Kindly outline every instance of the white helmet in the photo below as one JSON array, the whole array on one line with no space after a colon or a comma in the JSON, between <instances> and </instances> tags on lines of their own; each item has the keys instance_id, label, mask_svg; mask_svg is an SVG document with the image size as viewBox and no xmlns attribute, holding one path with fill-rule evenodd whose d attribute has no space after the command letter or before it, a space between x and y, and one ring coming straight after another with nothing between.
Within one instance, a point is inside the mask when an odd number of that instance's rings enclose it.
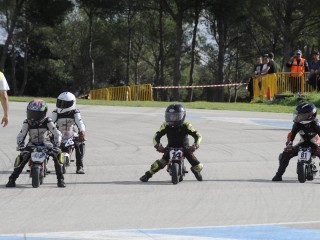
<instances>
[{"instance_id":1,"label":"white helmet","mask_svg":"<svg viewBox=\"0 0 320 240\"><path fill-rule=\"evenodd\" d=\"M75 109L76 104L76 100L75 95L69 92L64 92L60 94L57 99L56 106L58 109L58 113L64 113Z\"/></svg>"}]
</instances>

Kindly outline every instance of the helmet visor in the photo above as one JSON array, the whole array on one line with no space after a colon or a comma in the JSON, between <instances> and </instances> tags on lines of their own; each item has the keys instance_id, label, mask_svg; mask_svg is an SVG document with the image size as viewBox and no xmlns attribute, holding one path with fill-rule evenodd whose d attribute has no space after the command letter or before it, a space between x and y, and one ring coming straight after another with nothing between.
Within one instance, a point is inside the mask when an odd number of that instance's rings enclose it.
<instances>
[{"instance_id":1,"label":"helmet visor","mask_svg":"<svg viewBox=\"0 0 320 240\"><path fill-rule=\"evenodd\" d=\"M42 111L37 111L27 110L27 119L30 120L34 121L38 121L42 120L45 116L46 112Z\"/></svg>"},{"instance_id":2,"label":"helmet visor","mask_svg":"<svg viewBox=\"0 0 320 240\"><path fill-rule=\"evenodd\" d=\"M71 107L74 103L74 102L73 100L69 101L68 101L57 99L56 107L59 108L63 109Z\"/></svg>"},{"instance_id":3,"label":"helmet visor","mask_svg":"<svg viewBox=\"0 0 320 240\"><path fill-rule=\"evenodd\" d=\"M296 122L300 123L306 121L312 121L312 117L311 117L310 113L306 113L300 114L302 113L298 114L298 113L296 110L293 114L293 118L294 122Z\"/></svg>"},{"instance_id":4,"label":"helmet visor","mask_svg":"<svg viewBox=\"0 0 320 240\"><path fill-rule=\"evenodd\" d=\"M175 112L166 112L165 114L165 118L166 122L177 122L182 120L184 116L184 113L182 112L177 113Z\"/></svg>"}]
</instances>

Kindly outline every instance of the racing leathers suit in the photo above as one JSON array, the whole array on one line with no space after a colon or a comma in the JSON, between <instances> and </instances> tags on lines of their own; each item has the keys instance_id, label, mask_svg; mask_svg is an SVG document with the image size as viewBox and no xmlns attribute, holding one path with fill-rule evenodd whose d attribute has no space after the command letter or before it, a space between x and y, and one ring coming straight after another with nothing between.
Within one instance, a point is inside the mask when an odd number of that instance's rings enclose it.
<instances>
[{"instance_id":1,"label":"racing leathers suit","mask_svg":"<svg viewBox=\"0 0 320 240\"><path fill-rule=\"evenodd\" d=\"M86 129L79 110L77 109L72 110L67 112L61 113L58 112L58 109L55 109L52 113L51 117L53 121L56 125L59 130L62 134L66 131L72 131L74 132L74 136L76 136L75 140L76 144L74 145L75 147L76 159L76 164L77 168L83 168L83 159L85 152L85 144L84 140L80 140L77 136L79 136L79 133L84 133Z\"/></svg>"},{"instance_id":2,"label":"racing leathers suit","mask_svg":"<svg viewBox=\"0 0 320 240\"><path fill-rule=\"evenodd\" d=\"M153 144L157 149L160 143L160 139L165 135L167 135L168 142L167 147L181 147L187 149L189 148L189 140L188 135L191 135L194 139L194 145L199 146L201 142L202 138L201 134L194 129L190 122L184 122L181 126L175 127L170 127L167 123L163 123L160 128L155 134L153 140ZM152 175L162 169L166 166L169 160L169 152L165 151L161 159L154 162L151 166L150 170L145 174ZM198 172L202 170L203 166L198 160L195 156L192 151L185 151L185 156L191 165L191 170Z\"/></svg>"},{"instance_id":3,"label":"racing leathers suit","mask_svg":"<svg viewBox=\"0 0 320 240\"><path fill-rule=\"evenodd\" d=\"M17 179L30 158L31 154L30 149L33 146L37 146L41 145L43 146L47 146L51 148L55 147L56 151L60 145L61 141L61 132L57 129L55 125L51 119L47 117L38 125L31 125L27 119L23 123L21 131L17 134L17 145L22 151L16 159L14 166L14 170L9 179L14 181ZM58 181L65 179L62 172L61 165L63 160L59 151L52 155L54 162L56 174ZM29 134L29 140L24 151L23 148L27 134ZM51 132L54 138L54 144L50 141L49 132Z\"/></svg>"},{"instance_id":4,"label":"racing leathers suit","mask_svg":"<svg viewBox=\"0 0 320 240\"><path fill-rule=\"evenodd\" d=\"M284 150L279 157L279 167L277 172L272 181L281 181L284 173L289 163L290 159L298 155L299 147L310 147L315 150L315 154L320 158L320 148L317 143L320 133L320 124L318 119L306 124L302 124L295 121L291 130L288 135L286 145L288 146ZM291 146L297 134L299 134L301 138L298 144Z\"/></svg>"}]
</instances>

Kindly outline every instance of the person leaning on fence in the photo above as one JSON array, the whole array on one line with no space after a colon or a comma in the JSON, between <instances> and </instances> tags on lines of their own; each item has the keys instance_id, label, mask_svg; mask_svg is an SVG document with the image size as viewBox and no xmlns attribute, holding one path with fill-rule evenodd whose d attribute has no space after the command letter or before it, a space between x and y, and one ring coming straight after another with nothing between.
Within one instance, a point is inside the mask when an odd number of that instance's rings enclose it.
<instances>
[{"instance_id":1,"label":"person leaning on fence","mask_svg":"<svg viewBox=\"0 0 320 240\"><path fill-rule=\"evenodd\" d=\"M263 66L262 60L262 56L258 56L257 59L257 61L254 67L253 72L249 80L247 91L248 89L250 96L250 101L252 100L254 95L253 86L253 79L260 76Z\"/></svg>"},{"instance_id":2,"label":"person leaning on fence","mask_svg":"<svg viewBox=\"0 0 320 240\"><path fill-rule=\"evenodd\" d=\"M271 52L267 54L265 54L266 63L266 67L265 65L261 73L262 74L269 74L276 73L277 71L276 62L275 64L274 58L274 54Z\"/></svg>"},{"instance_id":3,"label":"person leaning on fence","mask_svg":"<svg viewBox=\"0 0 320 240\"><path fill-rule=\"evenodd\" d=\"M308 84L312 86L313 89L311 90L315 90L320 91L320 60L319 53L318 51L314 51L312 55L313 59L310 65L309 71L310 71L309 75L308 76Z\"/></svg>"},{"instance_id":4,"label":"person leaning on fence","mask_svg":"<svg viewBox=\"0 0 320 240\"><path fill-rule=\"evenodd\" d=\"M299 91L299 87L301 82L302 81L304 76L304 72L308 72L309 68L308 63L306 59L302 58L302 54L301 50L297 50L294 55L295 56L291 57L290 61L288 61L286 65L289 69L290 67L290 72L291 72L289 80L290 90L294 93L298 91Z\"/></svg>"},{"instance_id":5,"label":"person leaning on fence","mask_svg":"<svg viewBox=\"0 0 320 240\"><path fill-rule=\"evenodd\" d=\"M262 69L260 73L262 75L264 75L268 73L270 61L268 56L265 55L263 59L263 64Z\"/></svg>"}]
</instances>

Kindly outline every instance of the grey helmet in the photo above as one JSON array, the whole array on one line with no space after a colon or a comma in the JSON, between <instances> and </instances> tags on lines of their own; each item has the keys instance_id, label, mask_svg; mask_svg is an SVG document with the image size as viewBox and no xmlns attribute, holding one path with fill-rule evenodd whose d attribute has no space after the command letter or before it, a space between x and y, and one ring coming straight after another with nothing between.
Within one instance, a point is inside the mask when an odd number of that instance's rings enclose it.
<instances>
[{"instance_id":1,"label":"grey helmet","mask_svg":"<svg viewBox=\"0 0 320 240\"><path fill-rule=\"evenodd\" d=\"M165 112L165 120L168 125L172 127L176 127L181 126L184 122L186 114L186 111L184 107L180 104L172 104L168 106Z\"/></svg>"}]
</instances>

